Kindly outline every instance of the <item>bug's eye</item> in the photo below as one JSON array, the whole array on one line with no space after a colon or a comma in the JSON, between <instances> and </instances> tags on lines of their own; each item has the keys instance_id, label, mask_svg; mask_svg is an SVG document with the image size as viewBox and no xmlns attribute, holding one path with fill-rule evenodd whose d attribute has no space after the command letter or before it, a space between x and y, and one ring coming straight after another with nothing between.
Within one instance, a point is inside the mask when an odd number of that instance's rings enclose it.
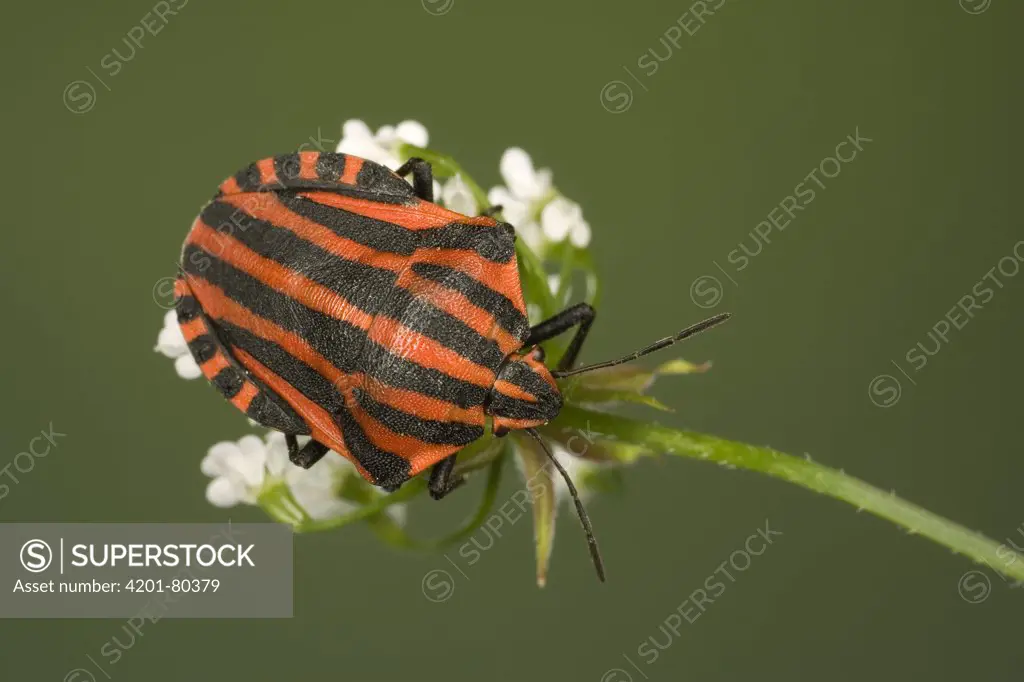
<instances>
[{"instance_id":1,"label":"bug's eye","mask_svg":"<svg viewBox=\"0 0 1024 682\"><path fill-rule=\"evenodd\" d=\"M539 362L544 362L546 358L546 354L543 348L538 345L531 351L531 355L533 359Z\"/></svg>"}]
</instances>

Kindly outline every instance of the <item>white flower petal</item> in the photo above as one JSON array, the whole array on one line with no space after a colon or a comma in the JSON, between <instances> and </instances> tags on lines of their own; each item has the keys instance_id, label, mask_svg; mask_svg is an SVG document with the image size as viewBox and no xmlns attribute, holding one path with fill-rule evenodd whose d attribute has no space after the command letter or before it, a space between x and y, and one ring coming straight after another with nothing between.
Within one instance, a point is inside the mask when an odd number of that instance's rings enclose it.
<instances>
[{"instance_id":1,"label":"white flower petal","mask_svg":"<svg viewBox=\"0 0 1024 682\"><path fill-rule=\"evenodd\" d=\"M534 251L539 253L543 251L545 239L540 226L533 222L527 222L522 224L516 225L516 233L519 238L523 239L527 246Z\"/></svg>"},{"instance_id":2,"label":"white flower petal","mask_svg":"<svg viewBox=\"0 0 1024 682\"><path fill-rule=\"evenodd\" d=\"M382 146L389 146L397 144L398 140L395 126L385 125L378 129L374 136L376 142Z\"/></svg>"},{"instance_id":3,"label":"white flower petal","mask_svg":"<svg viewBox=\"0 0 1024 682\"><path fill-rule=\"evenodd\" d=\"M261 463L265 461L266 457L266 444L258 435L250 434L239 439L237 443L238 447L245 456Z\"/></svg>"},{"instance_id":4,"label":"white flower petal","mask_svg":"<svg viewBox=\"0 0 1024 682\"><path fill-rule=\"evenodd\" d=\"M351 155L358 156L362 156L369 150L371 154L376 150L377 146L372 139L368 140L363 138L343 138L339 143L336 152Z\"/></svg>"},{"instance_id":5,"label":"white flower petal","mask_svg":"<svg viewBox=\"0 0 1024 682\"><path fill-rule=\"evenodd\" d=\"M340 516L355 508L353 504L337 496L337 489L345 475L357 475L354 468L345 458L332 451L326 454L317 465L307 471L294 466L286 476L290 491L297 502L312 518L320 520Z\"/></svg>"},{"instance_id":6,"label":"white flower petal","mask_svg":"<svg viewBox=\"0 0 1024 682\"><path fill-rule=\"evenodd\" d=\"M343 123L342 130L342 144L346 141L365 140L372 140L374 136L370 128L364 121L357 119L349 119Z\"/></svg>"},{"instance_id":7,"label":"white flower petal","mask_svg":"<svg viewBox=\"0 0 1024 682\"><path fill-rule=\"evenodd\" d=\"M169 358L176 358L188 352L187 344L179 327L175 323L175 327L163 327L158 334L157 344L154 349Z\"/></svg>"},{"instance_id":8,"label":"white flower petal","mask_svg":"<svg viewBox=\"0 0 1024 682\"><path fill-rule=\"evenodd\" d=\"M589 245L591 238L591 230L589 225L585 220L581 220L571 228L569 238L573 246L581 249L585 248Z\"/></svg>"},{"instance_id":9,"label":"white flower petal","mask_svg":"<svg viewBox=\"0 0 1024 682\"><path fill-rule=\"evenodd\" d=\"M336 496L335 489L332 483L332 477L324 476L319 483L311 477L305 477L300 481L289 484L289 488L296 502L314 519L321 520L337 517L355 508L353 504Z\"/></svg>"},{"instance_id":10,"label":"white flower petal","mask_svg":"<svg viewBox=\"0 0 1024 682\"><path fill-rule=\"evenodd\" d=\"M175 361L175 369L178 375L184 379L195 379L202 376L202 372L192 356L190 354L178 357Z\"/></svg>"},{"instance_id":11,"label":"white flower petal","mask_svg":"<svg viewBox=\"0 0 1024 682\"><path fill-rule=\"evenodd\" d=\"M512 196L511 192L505 186L494 186L488 192L488 200L491 205L503 205L512 202L518 202L518 200Z\"/></svg>"},{"instance_id":12,"label":"white flower petal","mask_svg":"<svg viewBox=\"0 0 1024 682\"><path fill-rule=\"evenodd\" d=\"M444 186L442 192L443 201L446 208L450 210L470 216L474 216L478 214L479 208L469 188L460 175L456 175L447 181Z\"/></svg>"},{"instance_id":13,"label":"white flower petal","mask_svg":"<svg viewBox=\"0 0 1024 682\"><path fill-rule=\"evenodd\" d=\"M424 125L414 120L407 120L399 123L395 129L395 133L398 139L405 143L420 147L427 147L429 139L428 131Z\"/></svg>"},{"instance_id":14,"label":"white flower petal","mask_svg":"<svg viewBox=\"0 0 1024 682\"><path fill-rule=\"evenodd\" d=\"M168 310L163 319L163 325L158 335L157 343L154 350L170 358L176 358L188 352L187 344L177 320L176 310Z\"/></svg>"},{"instance_id":15,"label":"white flower petal","mask_svg":"<svg viewBox=\"0 0 1024 682\"><path fill-rule=\"evenodd\" d=\"M400 164L399 159L390 151L382 147L372 140L364 140L360 139L349 142L344 140L339 146L339 152L363 158L385 166L393 170L398 168Z\"/></svg>"},{"instance_id":16,"label":"white flower petal","mask_svg":"<svg viewBox=\"0 0 1024 682\"><path fill-rule=\"evenodd\" d=\"M264 466L266 459L265 451L261 448L260 452L254 452L251 448L247 451L241 448L236 453L228 453L226 461L230 467L229 476L235 477L249 487L256 488L262 485L265 475L265 470ZM240 444L248 438L256 438L254 435L241 439Z\"/></svg>"},{"instance_id":17,"label":"white flower petal","mask_svg":"<svg viewBox=\"0 0 1024 682\"><path fill-rule=\"evenodd\" d=\"M217 477L226 475L229 469L228 462L228 458L231 453L239 452L238 446L235 442L226 441L219 442L210 447L207 454L201 462L200 466L201 470L206 476L213 477Z\"/></svg>"},{"instance_id":18,"label":"white flower petal","mask_svg":"<svg viewBox=\"0 0 1024 682\"><path fill-rule=\"evenodd\" d=\"M529 220L530 208L529 204L513 196L507 187L500 186L492 187L488 194L488 201L491 206L500 205L505 220L514 226L518 231L522 225L526 224Z\"/></svg>"},{"instance_id":19,"label":"white flower petal","mask_svg":"<svg viewBox=\"0 0 1024 682\"><path fill-rule=\"evenodd\" d=\"M560 242L568 236L574 225L582 221L582 209L576 204L563 197L556 197L545 206L541 214L541 226L545 237L554 242Z\"/></svg>"},{"instance_id":20,"label":"white flower petal","mask_svg":"<svg viewBox=\"0 0 1024 682\"><path fill-rule=\"evenodd\" d=\"M382 146L365 122L357 119L350 119L342 125L342 138L337 147L338 152L361 157L393 168L397 167L397 159L390 150Z\"/></svg>"},{"instance_id":21,"label":"white flower petal","mask_svg":"<svg viewBox=\"0 0 1024 682\"><path fill-rule=\"evenodd\" d=\"M560 275L556 274L553 274L548 276L547 280L549 288L552 294L557 294L561 279Z\"/></svg>"},{"instance_id":22,"label":"white flower petal","mask_svg":"<svg viewBox=\"0 0 1024 682\"><path fill-rule=\"evenodd\" d=\"M289 459L287 446L284 434L276 431L267 434L266 443L266 468L268 473L275 478L280 478L286 475L288 470L292 465ZM303 443L302 440L298 440L300 447Z\"/></svg>"},{"instance_id":23,"label":"white flower petal","mask_svg":"<svg viewBox=\"0 0 1024 682\"><path fill-rule=\"evenodd\" d=\"M225 508L237 505L241 500L240 492L236 485L226 477L218 477L210 482L206 489L206 497L209 502L215 506Z\"/></svg>"},{"instance_id":24,"label":"white flower petal","mask_svg":"<svg viewBox=\"0 0 1024 682\"><path fill-rule=\"evenodd\" d=\"M548 188L543 185L544 176L535 171L531 157L522 148L512 147L505 150L500 161L499 168L502 176L513 195L521 199L529 200L539 198ZM550 171L546 177L550 187Z\"/></svg>"},{"instance_id":25,"label":"white flower petal","mask_svg":"<svg viewBox=\"0 0 1024 682\"><path fill-rule=\"evenodd\" d=\"M331 498L323 495L315 494L311 495L302 490L293 490L292 494L297 503L304 509L309 516L315 520L326 520L339 517L355 509L354 505L338 498Z\"/></svg>"}]
</instances>

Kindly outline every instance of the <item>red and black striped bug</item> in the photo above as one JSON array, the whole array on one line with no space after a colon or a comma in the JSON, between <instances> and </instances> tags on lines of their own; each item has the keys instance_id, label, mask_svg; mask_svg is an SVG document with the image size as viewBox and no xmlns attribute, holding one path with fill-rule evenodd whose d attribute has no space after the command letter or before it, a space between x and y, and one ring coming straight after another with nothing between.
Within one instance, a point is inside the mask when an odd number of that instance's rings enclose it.
<instances>
[{"instance_id":1,"label":"red and black striped bug","mask_svg":"<svg viewBox=\"0 0 1024 682\"><path fill-rule=\"evenodd\" d=\"M554 419L564 402L555 379L639 358L725 320L721 314L621 359L578 369L571 369L596 315L591 305L578 304L534 326L529 325L518 273L512 226L486 215L469 218L432 203L432 167L422 159L412 159L395 172L371 161L338 153L301 152L262 159L227 179L197 217L184 244L175 292L178 320L190 350L205 376L231 403L261 425L285 433L291 462L308 469L331 449L348 458L368 481L390 491L432 466L428 491L438 500L462 482L452 475L457 452L483 435L488 416L495 436L523 428L537 441L565 479L576 504L600 578L603 570L590 524L569 477L533 428ZM578 328L556 370L546 368L539 344L574 327ZM297 435L312 437L299 449Z\"/></svg>"}]
</instances>

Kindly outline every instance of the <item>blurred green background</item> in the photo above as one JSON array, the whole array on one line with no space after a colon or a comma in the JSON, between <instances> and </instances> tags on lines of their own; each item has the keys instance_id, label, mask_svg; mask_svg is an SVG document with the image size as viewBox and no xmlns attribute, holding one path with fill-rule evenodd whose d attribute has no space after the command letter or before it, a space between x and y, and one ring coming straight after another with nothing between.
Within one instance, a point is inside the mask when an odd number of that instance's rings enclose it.
<instances>
[{"instance_id":1,"label":"blurred green background","mask_svg":"<svg viewBox=\"0 0 1024 682\"><path fill-rule=\"evenodd\" d=\"M489 187L504 147L522 145L586 211L606 290L585 360L604 360L708 315L690 296L695 278L717 277L714 311L735 312L733 322L685 345L686 358L716 363L710 374L663 381L656 394L679 410L665 422L815 457L995 537L1024 540L1024 461L1019 428L1024 275L998 275L1003 287L916 372L904 357L918 342L935 349L928 333L1024 236L1019 209L1024 5L1013 0L708 1L701 25L685 2L296 2L189 1L112 76L99 63L155 6L138 0L99 3L20 4L0 29L7 68L4 237L0 266L4 302L2 467L49 423L68 436L0 501L0 521L223 521L230 513L208 506L198 463L210 444L243 435L247 425L208 387L176 378L170 362L152 351L164 311L152 300L153 283L170 274L191 219L223 178L251 160L296 148L312 136L337 141L342 120L361 117L374 127L413 117L429 127L432 147L450 152ZM295 618L276 621L173 621L153 623L108 673L115 680L627 680L713 680L1020 680L1022 592L981 566L992 587L980 604L960 597L957 581L976 565L840 503L770 479L686 460L661 459L631 469L626 494L594 500L589 506L608 566L609 583L596 583L576 521L564 509L548 587L534 586L531 524L515 524L439 605L424 598L420 582L427 571L451 567L442 555L409 555L385 547L363 528L295 538ZM3 680L60 680L121 631L122 621L0 621ZM649 666L635 652L668 615L766 520L784 534ZM872 141L741 271L728 258L780 201L857 128ZM413 530L427 535L456 523L475 504L480 480L441 506L422 499L410 508ZM233 520L262 521L258 509L232 509ZM902 385L876 384L873 404L868 384L887 373ZM705 306L714 279L695 288ZM520 485L508 476L501 500ZM652 74L650 48L664 60Z\"/></svg>"}]
</instances>

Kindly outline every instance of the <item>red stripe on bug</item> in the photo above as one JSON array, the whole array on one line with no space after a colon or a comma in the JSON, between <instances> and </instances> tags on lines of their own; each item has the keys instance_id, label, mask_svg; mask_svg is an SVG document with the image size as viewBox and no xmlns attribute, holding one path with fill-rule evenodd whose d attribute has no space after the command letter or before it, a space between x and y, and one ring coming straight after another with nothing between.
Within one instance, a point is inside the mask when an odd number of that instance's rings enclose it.
<instances>
[{"instance_id":1,"label":"red stripe on bug","mask_svg":"<svg viewBox=\"0 0 1024 682\"><path fill-rule=\"evenodd\" d=\"M237 182L236 178L233 176L222 182L219 188L222 194L227 195L236 194L242 191Z\"/></svg>"},{"instance_id":2,"label":"red stripe on bug","mask_svg":"<svg viewBox=\"0 0 1024 682\"><path fill-rule=\"evenodd\" d=\"M388 349L394 354L413 361L425 367L445 372L452 376L484 388L490 388L496 376L489 368L473 363L446 346L410 330L393 319L378 315L370 327L368 337Z\"/></svg>"},{"instance_id":3,"label":"red stripe on bug","mask_svg":"<svg viewBox=\"0 0 1024 682\"><path fill-rule=\"evenodd\" d=\"M515 257L508 263L495 263L465 250L433 249L420 249L415 256L416 261L447 267L460 271L496 292L500 292L506 296L517 310L525 316L526 308L521 293L517 263Z\"/></svg>"},{"instance_id":4,"label":"red stripe on bug","mask_svg":"<svg viewBox=\"0 0 1024 682\"><path fill-rule=\"evenodd\" d=\"M273 157L259 160L256 165L260 175L260 181L261 185L281 184L276 174Z\"/></svg>"},{"instance_id":5,"label":"red stripe on bug","mask_svg":"<svg viewBox=\"0 0 1024 682\"><path fill-rule=\"evenodd\" d=\"M518 430L536 427L544 423L543 421L522 419L515 419L500 417L494 417L494 424L495 428L500 428L510 430Z\"/></svg>"},{"instance_id":6,"label":"red stripe on bug","mask_svg":"<svg viewBox=\"0 0 1024 682\"><path fill-rule=\"evenodd\" d=\"M187 284L184 280L179 277L179 278L175 280L174 291L175 299L179 299L190 295L190 292L188 288Z\"/></svg>"},{"instance_id":7,"label":"red stripe on bug","mask_svg":"<svg viewBox=\"0 0 1024 682\"><path fill-rule=\"evenodd\" d=\"M521 347L522 342L509 334L497 323L493 314L486 310L477 306L462 294L416 274L410 269L402 273L396 284L415 294L418 298L459 319L481 336L495 339L504 356Z\"/></svg>"},{"instance_id":8,"label":"red stripe on bug","mask_svg":"<svg viewBox=\"0 0 1024 682\"><path fill-rule=\"evenodd\" d=\"M207 333L208 329L207 325L202 317L198 317L194 319L179 325L186 342L190 342L199 337Z\"/></svg>"},{"instance_id":9,"label":"red stripe on bug","mask_svg":"<svg viewBox=\"0 0 1024 682\"><path fill-rule=\"evenodd\" d=\"M317 180L318 176L316 166L321 153L314 151L304 151L299 153L300 163L299 178L306 180Z\"/></svg>"},{"instance_id":10,"label":"red stripe on bug","mask_svg":"<svg viewBox=\"0 0 1024 682\"><path fill-rule=\"evenodd\" d=\"M503 380L497 380L494 384L494 389L498 392L515 399L537 403L537 397L513 383Z\"/></svg>"},{"instance_id":11,"label":"red stripe on bug","mask_svg":"<svg viewBox=\"0 0 1024 682\"><path fill-rule=\"evenodd\" d=\"M223 353L218 351L210 358L200 366L201 371L207 379L212 380L224 369L230 367L230 362Z\"/></svg>"},{"instance_id":12,"label":"red stripe on bug","mask_svg":"<svg viewBox=\"0 0 1024 682\"><path fill-rule=\"evenodd\" d=\"M353 385L365 385L364 389L376 402L385 404L425 420L460 423L481 426L486 422L482 405L467 409L448 402L403 389L385 385L375 378L361 375L352 375Z\"/></svg>"},{"instance_id":13,"label":"red stripe on bug","mask_svg":"<svg viewBox=\"0 0 1024 682\"><path fill-rule=\"evenodd\" d=\"M432 203L410 198L410 204L388 204L375 201L344 196L338 193L321 191L300 192L300 195L314 202L390 223L413 230L437 228L457 222L464 224L493 227L498 224L490 217L470 217L450 211ZM348 168L346 161L346 174Z\"/></svg>"},{"instance_id":14,"label":"red stripe on bug","mask_svg":"<svg viewBox=\"0 0 1024 682\"><path fill-rule=\"evenodd\" d=\"M246 381L238 393L230 399L231 403L242 412L247 412L252 401L259 393L259 389L252 381Z\"/></svg>"},{"instance_id":15,"label":"red stripe on bug","mask_svg":"<svg viewBox=\"0 0 1024 682\"><path fill-rule=\"evenodd\" d=\"M357 177L364 164L364 159L350 155L346 155L345 158L343 172L339 181L340 183L354 186L357 185Z\"/></svg>"}]
</instances>

